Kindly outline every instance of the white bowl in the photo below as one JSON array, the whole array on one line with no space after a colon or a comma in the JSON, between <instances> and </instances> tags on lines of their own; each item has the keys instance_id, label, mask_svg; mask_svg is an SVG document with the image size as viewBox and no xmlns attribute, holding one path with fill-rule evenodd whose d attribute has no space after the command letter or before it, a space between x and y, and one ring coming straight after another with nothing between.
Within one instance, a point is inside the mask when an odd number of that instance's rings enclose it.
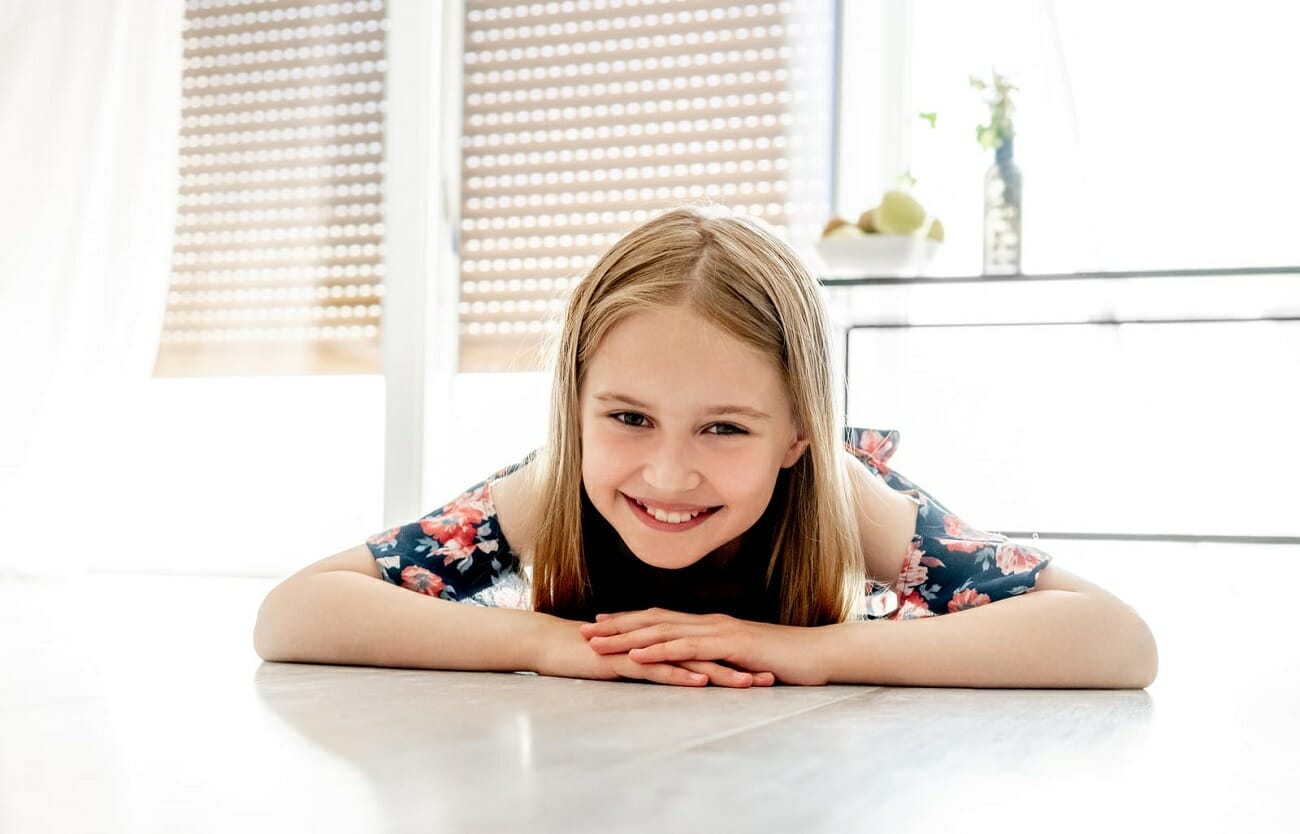
<instances>
[{"instance_id":1,"label":"white bowl","mask_svg":"<svg viewBox=\"0 0 1300 834\"><path fill-rule=\"evenodd\" d=\"M869 234L861 237L843 238L823 238L816 241L815 248L824 265L821 275L828 277L909 277L923 275L941 245L936 241L920 236L906 235Z\"/></svg>"}]
</instances>

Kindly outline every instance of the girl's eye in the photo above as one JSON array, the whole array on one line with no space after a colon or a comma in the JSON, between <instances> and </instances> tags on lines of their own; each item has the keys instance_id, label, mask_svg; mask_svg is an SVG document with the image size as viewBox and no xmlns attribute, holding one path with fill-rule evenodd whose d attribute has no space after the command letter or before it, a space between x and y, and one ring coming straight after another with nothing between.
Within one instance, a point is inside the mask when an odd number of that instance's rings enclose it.
<instances>
[{"instance_id":1,"label":"girl's eye","mask_svg":"<svg viewBox=\"0 0 1300 834\"><path fill-rule=\"evenodd\" d=\"M628 417L633 418L633 420L645 420L644 416L634 412L619 412L611 415L611 417L621 424L633 427L641 427L641 423L631 422L627 422L621 418Z\"/></svg>"},{"instance_id":2,"label":"girl's eye","mask_svg":"<svg viewBox=\"0 0 1300 834\"><path fill-rule=\"evenodd\" d=\"M719 423L712 426L709 428L724 429L727 431L714 432L715 434L728 435L742 435L747 433L742 429L731 424Z\"/></svg>"},{"instance_id":3,"label":"girl's eye","mask_svg":"<svg viewBox=\"0 0 1300 834\"><path fill-rule=\"evenodd\" d=\"M646 427L646 420L645 416L635 412L617 412L610 415L618 424L637 428ZM725 423L717 423L709 427L710 433L721 436L745 435L746 431L734 425ZM720 431L711 431L716 428Z\"/></svg>"}]
</instances>

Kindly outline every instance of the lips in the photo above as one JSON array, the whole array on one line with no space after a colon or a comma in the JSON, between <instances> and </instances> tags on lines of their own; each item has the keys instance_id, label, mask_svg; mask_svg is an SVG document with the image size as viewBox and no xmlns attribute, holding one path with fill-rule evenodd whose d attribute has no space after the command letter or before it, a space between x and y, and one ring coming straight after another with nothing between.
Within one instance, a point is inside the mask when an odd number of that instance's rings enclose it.
<instances>
[{"instance_id":1,"label":"lips","mask_svg":"<svg viewBox=\"0 0 1300 834\"><path fill-rule=\"evenodd\" d=\"M623 495L625 501L635 516L645 524L653 529L668 532L679 532L691 529L709 520L722 506L700 510L692 518L675 521L661 521L635 500L629 496ZM687 514L678 512L679 516Z\"/></svg>"},{"instance_id":2,"label":"lips","mask_svg":"<svg viewBox=\"0 0 1300 834\"><path fill-rule=\"evenodd\" d=\"M718 506L692 505L667 503L643 499L635 496L625 496L649 508L659 510L666 512L687 513L695 513L718 508Z\"/></svg>"}]
</instances>

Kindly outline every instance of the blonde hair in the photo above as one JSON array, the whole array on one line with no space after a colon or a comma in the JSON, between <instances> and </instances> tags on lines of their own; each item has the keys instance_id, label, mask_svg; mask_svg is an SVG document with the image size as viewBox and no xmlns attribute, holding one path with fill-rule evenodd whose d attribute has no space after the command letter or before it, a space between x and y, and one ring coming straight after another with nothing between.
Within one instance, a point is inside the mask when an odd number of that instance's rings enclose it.
<instances>
[{"instance_id":1,"label":"blonde hair","mask_svg":"<svg viewBox=\"0 0 1300 834\"><path fill-rule=\"evenodd\" d=\"M834 413L827 323L817 284L797 255L761 222L742 217L714 216L697 208L681 207L667 211L631 231L607 251L570 293L562 326L553 347L554 379L550 403L549 438L537 474L551 498L537 526L532 573L533 610L553 612L585 603L590 589L583 549L581 491L582 475L579 392L588 365L605 335L624 318L644 309L686 306L772 358L783 374L799 434L810 443L790 471L783 507L777 516L766 581L780 573L780 623L807 626L844 621L862 599L866 575L843 456L843 444Z\"/></svg>"}]
</instances>

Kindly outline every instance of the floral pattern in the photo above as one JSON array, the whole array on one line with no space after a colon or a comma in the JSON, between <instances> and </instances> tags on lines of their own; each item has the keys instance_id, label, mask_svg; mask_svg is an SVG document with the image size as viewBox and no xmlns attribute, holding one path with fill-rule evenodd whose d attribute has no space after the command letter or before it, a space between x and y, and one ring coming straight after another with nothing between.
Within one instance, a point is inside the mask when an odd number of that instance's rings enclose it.
<instances>
[{"instance_id":1,"label":"floral pattern","mask_svg":"<svg viewBox=\"0 0 1300 834\"><path fill-rule=\"evenodd\" d=\"M505 467L417 521L384 531L368 538L366 543L386 580L411 590L444 599L494 607L528 608L529 600L520 561L503 537L491 497L491 482L510 474L534 459L535 451L516 464Z\"/></svg>"},{"instance_id":2,"label":"floral pattern","mask_svg":"<svg viewBox=\"0 0 1300 834\"><path fill-rule=\"evenodd\" d=\"M1041 570L1051 561L1051 556L1036 548L1011 542L1006 537L969 526L930 494L887 465L899 442L899 432L850 427L845 429L845 444L851 453L892 488L913 498L919 504L915 531L893 587L875 590L868 604L868 619L916 619L961 611L1032 591Z\"/></svg>"},{"instance_id":3,"label":"floral pattern","mask_svg":"<svg viewBox=\"0 0 1300 834\"><path fill-rule=\"evenodd\" d=\"M891 586L873 589L867 600L866 619L917 619L965 610L1028 592L1052 557L1036 548L1010 542L1006 537L970 527L931 495L888 466L899 442L899 432L850 427L845 429L845 448L889 486L912 497L918 505L915 533L901 561L899 575ZM491 496L491 484L534 460L536 450L517 463L507 466L418 520L373 535L365 541L387 581L426 595L479 605L525 609L531 606L527 580L521 561L502 534Z\"/></svg>"}]
</instances>

